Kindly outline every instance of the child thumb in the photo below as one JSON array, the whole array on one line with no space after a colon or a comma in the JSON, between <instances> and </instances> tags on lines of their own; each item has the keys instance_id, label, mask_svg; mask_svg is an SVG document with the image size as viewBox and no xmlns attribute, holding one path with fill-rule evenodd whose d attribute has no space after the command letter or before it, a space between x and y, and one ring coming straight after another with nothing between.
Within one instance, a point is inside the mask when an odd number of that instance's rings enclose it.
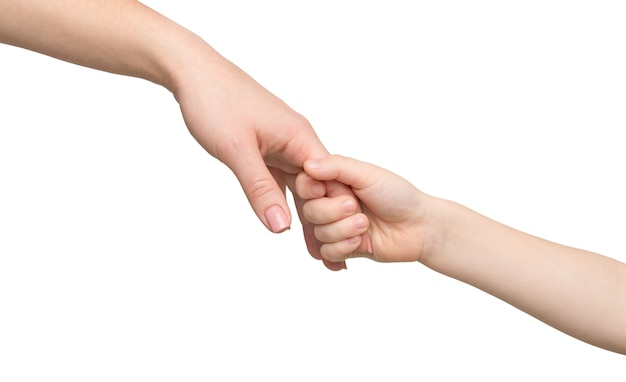
<instances>
[{"instance_id":1,"label":"child thumb","mask_svg":"<svg viewBox=\"0 0 626 382\"><path fill-rule=\"evenodd\" d=\"M328 181L334 180L357 189L365 188L370 185L370 177L366 175L372 170L371 165L351 158L335 154L327 157L313 160L309 160L304 163L304 170L308 175L317 180Z\"/></svg>"}]
</instances>

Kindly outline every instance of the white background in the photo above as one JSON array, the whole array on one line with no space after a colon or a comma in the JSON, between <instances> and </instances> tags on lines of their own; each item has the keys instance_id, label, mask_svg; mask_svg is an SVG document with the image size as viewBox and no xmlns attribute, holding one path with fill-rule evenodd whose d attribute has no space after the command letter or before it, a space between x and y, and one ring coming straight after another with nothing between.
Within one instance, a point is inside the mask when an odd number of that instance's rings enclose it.
<instances>
[{"instance_id":1,"label":"white background","mask_svg":"<svg viewBox=\"0 0 626 382\"><path fill-rule=\"evenodd\" d=\"M624 357L575 340L483 292L415 264L380 264L364 260L349 261L349 270L333 274L307 254L296 218L290 232L272 235L257 220L230 170L203 151L187 132L173 96L150 82L86 69L17 48L0 45L0 381L239 381L476 380L539 381L572 380L623 381L626 371ZM309 119L329 150L378 164L402 175L427 193L455 200L513 227L561 243L589 249L626 262L624 182L626 106L626 11L621 1L443 1L431 2L377 1L232 1L212 2L152 0L145 3L192 30Z\"/></svg>"}]
</instances>

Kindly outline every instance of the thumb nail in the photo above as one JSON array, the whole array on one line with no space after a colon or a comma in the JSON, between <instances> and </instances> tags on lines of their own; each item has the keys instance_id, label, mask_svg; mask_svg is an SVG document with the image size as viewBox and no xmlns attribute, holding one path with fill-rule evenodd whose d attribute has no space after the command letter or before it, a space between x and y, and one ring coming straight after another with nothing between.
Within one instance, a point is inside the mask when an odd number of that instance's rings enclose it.
<instances>
[{"instance_id":1,"label":"thumb nail","mask_svg":"<svg viewBox=\"0 0 626 382\"><path fill-rule=\"evenodd\" d=\"M306 161L306 167L311 170L315 170L320 168L321 167L321 163L319 160L315 159L311 160Z\"/></svg>"},{"instance_id":2,"label":"thumb nail","mask_svg":"<svg viewBox=\"0 0 626 382\"><path fill-rule=\"evenodd\" d=\"M270 230L275 233L279 233L289 229L289 221L286 214L280 206L275 205L268 208L265 213L265 217L270 227Z\"/></svg>"}]
</instances>

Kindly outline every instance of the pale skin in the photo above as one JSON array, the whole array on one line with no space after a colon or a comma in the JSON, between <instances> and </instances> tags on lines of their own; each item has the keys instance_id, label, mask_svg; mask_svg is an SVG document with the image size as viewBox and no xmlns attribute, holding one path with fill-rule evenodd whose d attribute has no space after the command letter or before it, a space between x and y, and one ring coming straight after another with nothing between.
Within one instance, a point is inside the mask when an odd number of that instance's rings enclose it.
<instances>
[{"instance_id":1,"label":"pale skin","mask_svg":"<svg viewBox=\"0 0 626 382\"><path fill-rule=\"evenodd\" d=\"M299 172L305 160L329 155L327 151L306 119L217 52L199 36L137 1L129 0L98 0L94 1L74 0L2 0L0 4L0 42L34 51L69 62L103 71L145 79L160 85L170 91L178 102L188 130L206 151L227 165L237 177L250 204L261 222L271 231L277 233L287 230L291 224L291 215L286 199L285 177ZM321 259L317 242L313 237L311 224L300 216L309 252L317 259ZM330 196L351 193L347 187L338 183L326 185ZM323 261L330 270L345 269L345 263ZM301 201L295 196L296 205L300 207Z\"/></svg>"},{"instance_id":2,"label":"pale skin","mask_svg":"<svg viewBox=\"0 0 626 382\"><path fill-rule=\"evenodd\" d=\"M300 197L308 200L303 206L304 217L315 224L314 235L321 243L321 255L329 261L341 262L352 257L366 257L379 262L419 262L436 271L476 287L510 304L565 333L595 346L626 355L626 264L599 254L558 244L514 229L484 216L457 203L427 195L399 176L385 169L350 158L335 155L305 162L303 172L297 176L295 188ZM352 187L355 196L322 197L323 181L336 180ZM366 252L361 251L363 232L368 232L371 239Z\"/></svg>"}]
</instances>

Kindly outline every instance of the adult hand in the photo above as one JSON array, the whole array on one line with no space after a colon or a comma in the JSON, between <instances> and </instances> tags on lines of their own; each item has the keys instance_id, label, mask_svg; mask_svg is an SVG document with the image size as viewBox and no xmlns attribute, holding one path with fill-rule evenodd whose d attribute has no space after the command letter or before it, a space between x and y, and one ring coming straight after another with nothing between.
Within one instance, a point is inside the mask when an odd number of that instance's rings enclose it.
<instances>
[{"instance_id":1,"label":"adult hand","mask_svg":"<svg viewBox=\"0 0 626 382\"><path fill-rule=\"evenodd\" d=\"M285 195L287 182L292 183L291 179L302 170L303 163L308 159L324 157L329 155L310 124L305 118L263 87L243 71L213 50L205 46L202 55L187 63L184 71L177 72L179 76L174 83L173 92L180 105L185 122L192 135L210 154L224 163L233 171L258 218L271 231L277 233L289 229L291 222L291 216ZM337 270L345 268L345 263L323 260L319 251L320 245L313 233L313 226L299 214L308 250L313 257L324 261L327 268ZM350 188L342 184L324 186L321 197L327 193L334 196L351 193ZM295 204L300 213L303 201L294 193Z\"/></svg>"},{"instance_id":2,"label":"adult hand","mask_svg":"<svg viewBox=\"0 0 626 382\"><path fill-rule=\"evenodd\" d=\"M213 156L228 166L237 177L255 213L267 228L276 233L289 229L291 218L285 198L285 182L282 176L286 173L297 173L306 159L317 156L328 156L327 152L307 120L293 110L233 64L215 52L208 52L207 57L196 61L206 63L196 68L187 66L183 79L174 91L187 126L194 138Z\"/></svg>"},{"instance_id":3,"label":"adult hand","mask_svg":"<svg viewBox=\"0 0 626 382\"><path fill-rule=\"evenodd\" d=\"M108 72L142 78L164 86L173 93L179 103L189 131L209 153L223 162L235 173L254 211L265 226L273 232L281 232L290 227L291 217L285 198L285 175L298 173L306 159L323 157L329 154L316 135L308 121L219 54L197 35L139 2L132 0L93 2L77 0L31 1L8 0L0 2L0 42L39 52L62 60ZM314 240L309 222L302 220L309 250L314 257L319 258L319 246ZM326 264L331 269L342 269L344 264ZM337 187L343 192L350 193L349 187ZM296 197L297 206L302 203Z\"/></svg>"}]
</instances>

